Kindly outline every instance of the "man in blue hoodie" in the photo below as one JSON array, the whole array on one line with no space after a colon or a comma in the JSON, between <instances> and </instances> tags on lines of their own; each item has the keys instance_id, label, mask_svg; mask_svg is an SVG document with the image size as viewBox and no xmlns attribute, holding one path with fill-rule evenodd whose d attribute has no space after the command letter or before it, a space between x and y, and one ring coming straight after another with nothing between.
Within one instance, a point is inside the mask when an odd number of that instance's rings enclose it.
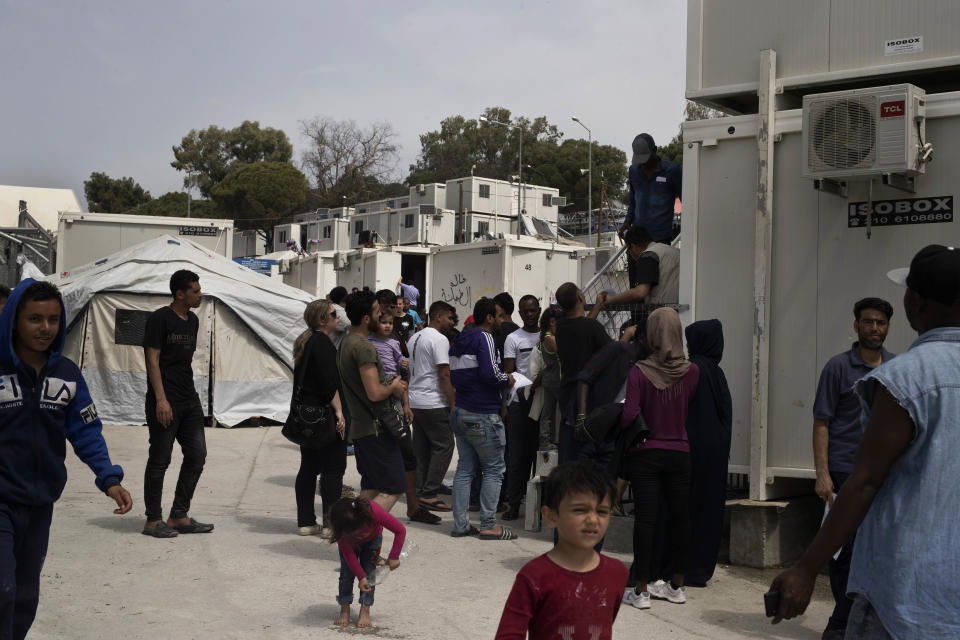
<instances>
[{"instance_id":1,"label":"man in blue hoodie","mask_svg":"<svg viewBox=\"0 0 960 640\"><path fill-rule=\"evenodd\" d=\"M13 291L0 317L0 638L24 639L33 621L38 604L40 575L48 544L53 504L60 496L66 483L65 442L69 439L77 456L96 473L96 486L117 503L116 514L128 513L132 506L131 496L121 485L123 470L111 463L95 407L79 369L70 359L61 356L66 334L64 305L58 289L53 284L26 279Z\"/></svg>"},{"instance_id":2,"label":"man in blue hoodie","mask_svg":"<svg viewBox=\"0 0 960 640\"><path fill-rule=\"evenodd\" d=\"M505 430L500 414L502 403L502 391L514 385L514 377L503 372L492 334L499 328L496 304L491 298L481 298L474 306L473 314L475 325L458 336L450 349L451 380L456 392L455 406L450 415L451 428L455 437L458 453L458 463L454 479L453 498L454 529L450 535L457 537L479 534L481 540L512 540L518 536L509 529L496 523L495 513L500 494L504 468ZM481 527L479 531L468 523L468 511L471 479L478 464L482 475L480 499Z\"/></svg>"}]
</instances>

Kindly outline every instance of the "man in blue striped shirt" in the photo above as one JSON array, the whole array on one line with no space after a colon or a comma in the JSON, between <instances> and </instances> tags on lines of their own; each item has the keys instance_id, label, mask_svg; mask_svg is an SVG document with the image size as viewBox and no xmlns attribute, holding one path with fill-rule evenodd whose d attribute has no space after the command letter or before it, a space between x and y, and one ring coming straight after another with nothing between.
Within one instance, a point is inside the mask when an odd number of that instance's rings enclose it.
<instances>
[{"instance_id":1,"label":"man in blue striped shirt","mask_svg":"<svg viewBox=\"0 0 960 640\"><path fill-rule=\"evenodd\" d=\"M450 415L450 421L457 445L458 459L453 488L454 538L478 534L481 540L509 540L517 538L511 530L496 523L495 513L500 494L504 469L505 431L500 415L503 391L514 385L514 377L502 371L499 357L492 335L499 327L496 304L491 298L481 298L474 306L473 314L475 326L459 335L449 350L451 381L456 392L455 406ZM482 478L480 500L481 527L479 531L468 522L468 511L471 479L476 465L480 468Z\"/></svg>"}]
</instances>

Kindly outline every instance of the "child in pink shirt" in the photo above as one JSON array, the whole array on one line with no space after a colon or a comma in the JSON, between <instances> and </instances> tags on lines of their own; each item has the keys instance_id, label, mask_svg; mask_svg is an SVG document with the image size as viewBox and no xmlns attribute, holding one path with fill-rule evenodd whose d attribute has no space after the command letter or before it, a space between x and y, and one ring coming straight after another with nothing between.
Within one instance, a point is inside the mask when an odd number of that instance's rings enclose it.
<instances>
[{"instance_id":1,"label":"child in pink shirt","mask_svg":"<svg viewBox=\"0 0 960 640\"><path fill-rule=\"evenodd\" d=\"M404 526L376 503L359 498L340 498L331 508L329 519L332 532L330 541L338 544L341 561L339 584L339 593L336 599L341 606L340 616L334 621L337 626L347 626L350 621L350 608L353 602L353 584L355 577L359 582L361 610L357 620L357 628L371 627L370 609L374 601L374 586L370 584L368 577L375 569L379 560L384 526L394 534L394 541L386 564L392 572L399 566L406 531Z\"/></svg>"}]
</instances>

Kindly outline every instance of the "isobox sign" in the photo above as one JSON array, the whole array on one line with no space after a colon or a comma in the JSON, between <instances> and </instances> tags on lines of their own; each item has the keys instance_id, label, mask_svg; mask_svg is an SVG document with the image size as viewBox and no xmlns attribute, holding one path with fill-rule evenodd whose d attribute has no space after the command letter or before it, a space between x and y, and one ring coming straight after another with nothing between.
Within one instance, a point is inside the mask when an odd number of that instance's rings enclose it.
<instances>
[{"instance_id":1,"label":"isobox sign","mask_svg":"<svg viewBox=\"0 0 960 640\"><path fill-rule=\"evenodd\" d=\"M884 56L923 52L923 36L914 36L887 40L884 43Z\"/></svg>"},{"instance_id":2,"label":"isobox sign","mask_svg":"<svg viewBox=\"0 0 960 640\"><path fill-rule=\"evenodd\" d=\"M890 200L879 200L871 202L853 202L848 205L848 228L866 227L867 217L872 205L872 217L871 226L889 226L936 223L948 223L954 221L953 196L940 196L934 197Z\"/></svg>"},{"instance_id":3,"label":"isobox sign","mask_svg":"<svg viewBox=\"0 0 960 640\"><path fill-rule=\"evenodd\" d=\"M216 237L218 234L218 228L214 227L196 226L179 226L179 236L193 236Z\"/></svg>"}]
</instances>

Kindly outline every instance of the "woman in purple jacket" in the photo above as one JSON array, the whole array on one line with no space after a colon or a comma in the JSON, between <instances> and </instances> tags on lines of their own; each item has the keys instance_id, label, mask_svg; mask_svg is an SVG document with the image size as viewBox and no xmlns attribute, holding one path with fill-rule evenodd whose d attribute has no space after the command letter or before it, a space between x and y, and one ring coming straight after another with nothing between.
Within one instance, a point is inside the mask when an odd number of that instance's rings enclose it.
<instances>
[{"instance_id":1,"label":"woman in purple jacket","mask_svg":"<svg viewBox=\"0 0 960 640\"><path fill-rule=\"evenodd\" d=\"M651 596L679 604L685 602L684 579L690 544L689 494L690 488L690 450L685 427L689 404L698 386L699 368L684 357L682 327L677 312L669 308L659 308L650 315L647 325L647 338L652 354L637 363L628 374L625 404L622 416L622 428L629 429L637 415L641 413L649 428L649 436L644 442L632 442L626 455L624 471L633 488L635 501L634 560L633 573L637 578L636 588L627 590L623 599L638 608L649 608ZM661 491L666 498L670 518L669 535L673 573L669 582L648 583L653 576L651 564L652 543Z\"/></svg>"}]
</instances>

